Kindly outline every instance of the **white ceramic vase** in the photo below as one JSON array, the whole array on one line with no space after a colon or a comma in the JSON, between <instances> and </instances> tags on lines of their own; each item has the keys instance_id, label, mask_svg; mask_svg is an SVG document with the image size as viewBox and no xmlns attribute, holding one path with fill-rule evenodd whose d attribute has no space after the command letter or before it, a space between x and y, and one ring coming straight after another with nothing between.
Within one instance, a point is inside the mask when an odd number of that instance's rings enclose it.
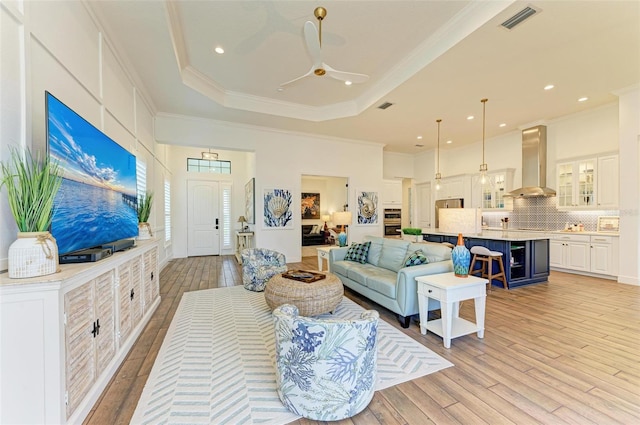
<instances>
[{"instance_id":1,"label":"white ceramic vase","mask_svg":"<svg viewBox=\"0 0 640 425\"><path fill-rule=\"evenodd\" d=\"M8 253L8 273L10 278L27 278L41 276L56 273L58 270L59 259L58 258L58 248L55 240L49 232L18 232L18 239L10 245Z\"/></svg>"},{"instance_id":2,"label":"white ceramic vase","mask_svg":"<svg viewBox=\"0 0 640 425\"><path fill-rule=\"evenodd\" d=\"M147 222L140 222L138 226L139 226L139 231L138 240L145 240L150 239L154 236L153 235L150 224Z\"/></svg>"}]
</instances>

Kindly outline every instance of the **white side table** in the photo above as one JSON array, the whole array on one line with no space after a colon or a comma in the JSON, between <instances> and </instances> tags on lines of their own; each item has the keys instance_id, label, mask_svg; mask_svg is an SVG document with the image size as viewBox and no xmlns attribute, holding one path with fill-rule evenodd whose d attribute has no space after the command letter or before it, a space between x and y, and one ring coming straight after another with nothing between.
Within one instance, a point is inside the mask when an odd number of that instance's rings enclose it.
<instances>
[{"instance_id":1,"label":"white side table","mask_svg":"<svg viewBox=\"0 0 640 425\"><path fill-rule=\"evenodd\" d=\"M242 250L246 248L250 248L252 244L252 239L254 234L253 232L239 231L235 231L237 240L236 247L236 251L235 255L239 264L242 264L242 260L241 255Z\"/></svg>"},{"instance_id":2,"label":"white side table","mask_svg":"<svg viewBox=\"0 0 640 425\"><path fill-rule=\"evenodd\" d=\"M317 249L318 263L318 270L322 272L323 260L323 259L327 261L327 269L330 273L329 254L330 250L335 248L335 246L326 246L324 247L318 247Z\"/></svg>"},{"instance_id":3,"label":"white side table","mask_svg":"<svg viewBox=\"0 0 640 425\"><path fill-rule=\"evenodd\" d=\"M464 278L456 277L453 272L448 273L415 277L418 284L418 295L421 333L425 335L428 330L442 337L445 348L450 348L451 339L476 332L479 339L484 337L484 323L487 279L471 276ZM476 324L459 317L459 302L474 298ZM428 298L439 300L441 304L441 319L428 321Z\"/></svg>"}]
</instances>

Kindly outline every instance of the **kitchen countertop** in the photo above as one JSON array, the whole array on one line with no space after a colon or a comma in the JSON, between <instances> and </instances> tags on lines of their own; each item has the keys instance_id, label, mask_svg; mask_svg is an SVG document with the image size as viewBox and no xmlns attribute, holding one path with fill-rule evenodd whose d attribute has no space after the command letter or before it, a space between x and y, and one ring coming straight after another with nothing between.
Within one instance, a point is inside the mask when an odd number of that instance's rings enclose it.
<instances>
[{"instance_id":1,"label":"kitchen countertop","mask_svg":"<svg viewBox=\"0 0 640 425\"><path fill-rule=\"evenodd\" d=\"M516 241L539 240L549 239L548 232L509 231L484 229L481 233L471 234L465 234L462 236L469 238L473 238L493 240ZM457 236L457 233L442 232L436 228L423 228L421 233L425 234L449 236Z\"/></svg>"},{"instance_id":2,"label":"kitchen countertop","mask_svg":"<svg viewBox=\"0 0 640 425\"><path fill-rule=\"evenodd\" d=\"M525 229L508 229L508 232L512 232L543 233L553 235L559 234L578 235L584 235L607 236L619 236L619 232L605 232L587 231L577 232L561 230ZM486 228L483 228L483 231L489 230L492 231L502 231L502 228L496 227L490 227Z\"/></svg>"}]
</instances>

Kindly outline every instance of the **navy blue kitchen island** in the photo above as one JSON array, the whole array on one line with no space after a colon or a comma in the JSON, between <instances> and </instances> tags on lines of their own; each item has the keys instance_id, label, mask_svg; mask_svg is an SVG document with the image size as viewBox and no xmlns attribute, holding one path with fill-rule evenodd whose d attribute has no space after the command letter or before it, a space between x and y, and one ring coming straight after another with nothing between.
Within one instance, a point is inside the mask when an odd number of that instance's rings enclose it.
<instances>
[{"instance_id":1,"label":"navy blue kitchen island","mask_svg":"<svg viewBox=\"0 0 640 425\"><path fill-rule=\"evenodd\" d=\"M469 249L474 246L483 246L492 251L502 252L506 277L509 289L513 288L547 281L549 274L549 239L544 233L513 231L485 230L481 233L475 234L463 235L465 246ZM441 232L436 229L423 229L423 237L425 241L441 243L446 242L457 245L457 234ZM498 266L494 263L494 273L498 273ZM502 284L494 280L493 284ZM480 267L479 263L476 268Z\"/></svg>"}]
</instances>

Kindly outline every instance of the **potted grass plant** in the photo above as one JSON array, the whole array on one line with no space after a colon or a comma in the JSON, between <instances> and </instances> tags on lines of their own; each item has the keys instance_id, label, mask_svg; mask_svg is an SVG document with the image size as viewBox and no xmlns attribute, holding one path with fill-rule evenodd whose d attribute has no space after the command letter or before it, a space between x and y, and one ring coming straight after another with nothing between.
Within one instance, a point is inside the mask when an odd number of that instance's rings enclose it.
<instances>
[{"instance_id":1,"label":"potted grass plant","mask_svg":"<svg viewBox=\"0 0 640 425\"><path fill-rule=\"evenodd\" d=\"M49 231L53 214L54 200L62 181L62 170L56 162L52 161L48 155L34 155L27 149L22 153L16 149L11 149L9 160L0 164L0 188L6 188L10 208L18 229L18 238L9 246L8 259L8 273L10 278L24 278L40 276L54 273L58 271L58 251L56 242Z\"/></svg>"},{"instance_id":2,"label":"potted grass plant","mask_svg":"<svg viewBox=\"0 0 640 425\"><path fill-rule=\"evenodd\" d=\"M420 228L403 228L402 231L402 235L403 239L409 240L415 242L420 242L422 239L422 229Z\"/></svg>"},{"instance_id":3,"label":"potted grass plant","mask_svg":"<svg viewBox=\"0 0 640 425\"><path fill-rule=\"evenodd\" d=\"M153 191L146 194L142 194L139 198L137 206L137 213L139 225L139 234L138 239L142 240L149 239L153 237L152 229L148 221L150 215L153 202Z\"/></svg>"}]
</instances>

